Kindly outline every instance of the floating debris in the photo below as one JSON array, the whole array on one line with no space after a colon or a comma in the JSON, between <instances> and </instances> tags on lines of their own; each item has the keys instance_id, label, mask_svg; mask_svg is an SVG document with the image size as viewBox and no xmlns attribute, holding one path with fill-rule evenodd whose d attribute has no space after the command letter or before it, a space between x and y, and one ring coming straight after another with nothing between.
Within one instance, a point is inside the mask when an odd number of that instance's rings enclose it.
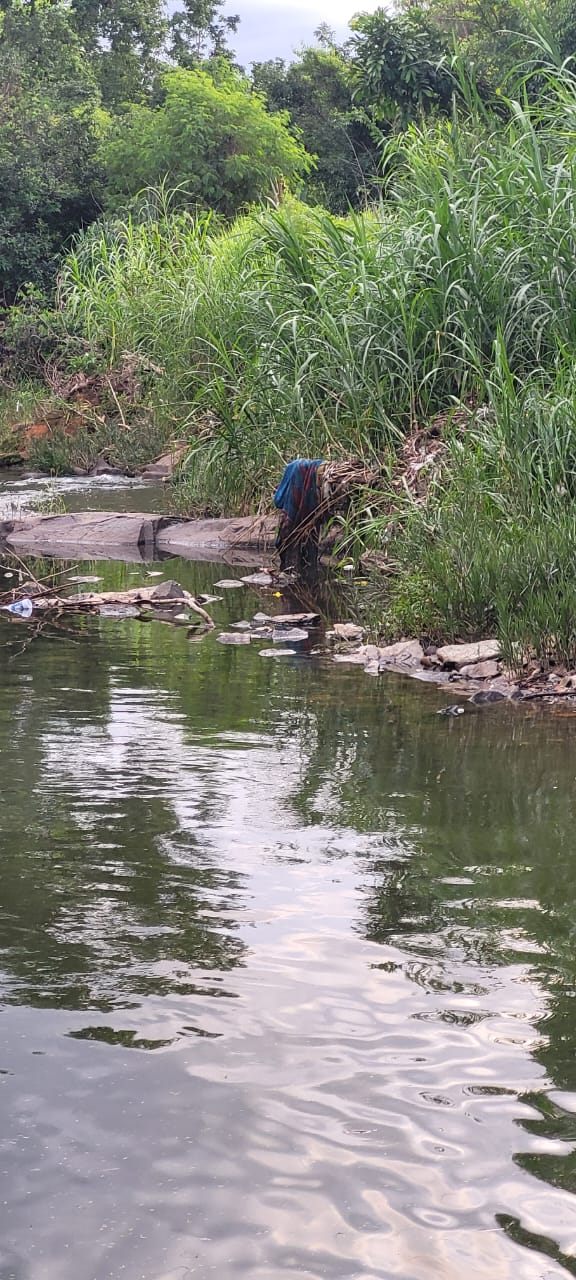
<instances>
[{"instance_id":1,"label":"floating debris","mask_svg":"<svg viewBox=\"0 0 576 1280\"><path fill-rule=\"evenodd\" d=\"M436 714L441 716L458 717L464 714L465 709L462 705L454 704L439 710Z\"/></svg>"},{"instance_id":2,"label":"floating debris","mask_svg":"<svg viewBox=\"0 0 576 1280\"><path fill-rule=\"evenodd\" d=\"M33 611L33 603L29 598L26 598L12 602L8 605L2 606L4 610L11 614L25 618L31 618Z\"/></svg>"}]
</instances>

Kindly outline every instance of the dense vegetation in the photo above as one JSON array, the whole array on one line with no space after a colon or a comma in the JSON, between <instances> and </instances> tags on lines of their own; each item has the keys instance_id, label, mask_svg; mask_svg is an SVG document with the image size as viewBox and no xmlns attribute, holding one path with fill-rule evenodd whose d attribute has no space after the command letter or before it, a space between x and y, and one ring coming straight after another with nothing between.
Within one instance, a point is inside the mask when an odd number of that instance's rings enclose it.
<instances>
[{"instance_id":1,"label":"dense vegetation","mask_svg":"<svg viewBox=\"0 0 576 1280\"><path fill-rule=\"evenodd\" d=\"M151 441L178 434L190 439L190 456L176 499L187 511L247 510L268 494L285 458L296 455L362 456L382 468L382 490L368 497L343 534L350 542L384 549L392 570L383 613L386 628L449 638L498 631L512 665L532 651L576 663L576 289L576 82L569 60L572 27L567 7L528 16L507 2L484 11L475 1L356 18L347 48L338 49L327 31L289 67L279 61L254 67L251 80L234 65L225 43L234 25L213 6L190 4L170 30L150 0L135 9L142 26L130 45L97 42L94 77L73 82L83 102L58 115L59 69L30 59L21 32L65 21L77 24L64 56L83 60L79 16L93 9L45 4L31 12L15 0L4 17L4 53L10 22L19 33L20 61L9 110L54 131L54 167L39 164L41 131L22 128L30 144L20 185L5 196L6 298L18 283L21 226L48 246L25 259L48 271L56 253L59 209L62 245L70 233L75 199L84 231L59 263L56 308L34 292L7 312L4 341L8 359L31 375L40 355L73 368L115 368L128 356L139 365ZM404 440L442 414L442 450L424 496L417 499L398 482ZM58 130L66 121L78 149L72 186L57 174ZM117 85L131 82L131 99L119 104ZM16 163L1 140L0 165ZM51 112L41 112L42 95L53 95ZM24 205L34 191L36 222Z\"/></svg>"}]
</instances>

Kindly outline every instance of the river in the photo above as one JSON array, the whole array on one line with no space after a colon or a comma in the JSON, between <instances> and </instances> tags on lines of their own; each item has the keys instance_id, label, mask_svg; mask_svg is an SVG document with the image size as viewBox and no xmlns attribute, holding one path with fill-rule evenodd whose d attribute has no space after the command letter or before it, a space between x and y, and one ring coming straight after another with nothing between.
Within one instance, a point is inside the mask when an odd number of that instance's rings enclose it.
<instances>
[{"instance_id":1,"label":"river","mask_svg":"<svg viewBox=\"0 0 576 1280\"><path fill-rule=\"evenodd\" d=\"M0 1163L0 1280L288 1280L462 1280L543 1280L576 1272L575 718L512 706L470 709L458 720L436 715L447 695L393 675L374 679L305 652L276 661L259 656L259 645L231 648L159 622L81 618L43 627L5 617L0 623L1 877L0 906L0 1087L3 1100ZM209 607L223 626L281 602L240 588ZM152 568L206 593L223 574L220 566L171 564ZM107 587L150 583L145 565L89 565Z\"/></svg>"}]
</instances>

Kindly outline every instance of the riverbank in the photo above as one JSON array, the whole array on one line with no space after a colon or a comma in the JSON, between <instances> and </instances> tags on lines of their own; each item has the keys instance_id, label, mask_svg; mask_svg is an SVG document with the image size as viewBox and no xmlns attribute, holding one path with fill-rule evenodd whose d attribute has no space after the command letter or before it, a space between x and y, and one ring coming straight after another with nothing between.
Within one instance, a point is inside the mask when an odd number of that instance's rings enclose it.
<instances>
[{"instance_id":1,"label":"riverbank","mask_svg":"<svg viewBox=\"0 0 576 1280\"><path fill-rule=\"evenodd\" d=\"M576 162L566 142L566 120L576 112L576 84L569 72L542 70L539 102L512 104L506 128L475 119L415 128L403 137L382 206L355 217L337 218L289 199L278 209L257 211L214 229L171 211L94 225L62 265L56 309L48 315L20 313L2 335L11 367L20 379L42 369L69 419L30 439L30 462L58 472L78 462L132 468L158 457L168 442L181 442L184 457L169 490L170 513L187 517L242 517L269 505L284 464L294 457L359 460L381 477L337 522L340 548L357 564L369 552L380 569L371 589L374 630L385 637L419 636L434 644L497 637L504 664L515 671L536 658L543 670L576 669L576 346L572 300L576 234L572 212Z\"/></svg>"},{"instance_id":2,"label":"riverbank","mask_svg":"<svg viewBox=\"0 0 576 1280\"><path fill-rule=\"evenodd\" d=\"M263 606L252 619L238 619L237 630L218 636L223 644L250 644L251 640L298 644L310 640L313 654L327 656L334 664L360 666L369 677L395 673L435 685L461 701L444 709L452 714L460 714L464 704L483 705L507 701L576 701L576 671L563 664L544 662L533 653L528 660L520 651L513 665L508 664L497 636L471 643L433 644L425 634L384 644L377 623L369 626L357 620L366 612L367 579L358 590L352 582L336 591L327 611L314 603L322 594L321 586L304 588L294 577L280 572L274 550L276 520L272 517L188 521L152 514L104 512L83 512L60 515L34 515L0 522L0 551L16 555L23 571L14 586L12 573L1 598L4 607L21 598L31 599L30 615L40 619L75 612L95 611L118 617L157 605L166 620L180 620L182 608L196 610L204 602L194 602L170 580L171 597L161 588L140 587L103 596L95 591L66 595L65 585L91 581L91 577L70 577L65 567L55 577L25 579L26 558L87 562L113 560L145 566L155 561L168 564L175 558L235 567L236 577L215 583L217 588L242 592L247 586L261 594ZM334 621L337 612L347 612L351 621ZM281 658L291 650L282 649L270 654ZM293 612L304 605L309 612Z\"/></svg>"}]
</instances>

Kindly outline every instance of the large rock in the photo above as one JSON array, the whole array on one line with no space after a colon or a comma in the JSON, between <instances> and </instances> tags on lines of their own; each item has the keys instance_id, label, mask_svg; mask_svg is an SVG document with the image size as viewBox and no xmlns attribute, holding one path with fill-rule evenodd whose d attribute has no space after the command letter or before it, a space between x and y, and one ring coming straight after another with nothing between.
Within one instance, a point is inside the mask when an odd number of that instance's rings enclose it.
<instances>
[{"instance_id":1,"label":"large rock","mask_svg":"<svg viewBox=\"0 0 576 1280\"><path fill-rule=\"evenodd\" d=\"M81 559L103 558L133 560L153 558L155 554L179 555L195 559L214 560L261 567L261 548L270 548L274 540L277 521L275 517L251 517L243 519L178 520L156 515L89 511L62 515L28 515L20 519L0 521L0 543L22 554L42 554Z\"/></svg>"},{"instance_id":2,"label":"large rock","mask_svg":"<svg viewBox=\"0 0 576 1280\"><path fill-rule=\"evenodd\" d=\"M149 559L154 554L157 517L136 513L123 514L117 513L88 511L61 515L30 515L17 520L0 522L0 541L21 554L42 554L83 559L104 558Z\"/></svg>"},{"instance_id":3,"label":"large rock","mask_svg":"<svg viewBox=\"0 0 576 1280\"><path fill-rule=\"evenodd\" d=\"M460 667L459 672L460 676L476 680L494 680L499 674L500 669L497 660L492 659Z\"/></svg>"},{"instance_id":4,"label":"large rock","mask_svg":"<svg viewBox=\"0 0 576 1280\"><path fill-rule=\"evenodd\" d=\"M461 668L466 666L496 659L500 656L500 644L495 638L467 644L455 644L442 646L437 651L437 655L444 666Z\"/></svg>"},{"instance_id":5,"label":"large rock","mask_svg":"<svg viewBox=\"0 0 576 1280\"><path fill-rule=\"evenodd\" d=\"M195 556L199 548L217 553L223 550L268 549L274 545L278 523L276 517L251 517L230 519L221 518L192 520L159 519L156 540L158 551L178 556Z\"/></svg>"},{"instance_id":6,"label":"large rock","mask_svg":"<svg viewBox=\"0 0 576 1280\"><path fill-rule=\"evenodd\" d=\"M402 668L407 669L421 666L424 655L424 651L418 640L401 640L393 644L383 647L379 647L378 654L380 667Z\"/></svg>"}]
</instances>

